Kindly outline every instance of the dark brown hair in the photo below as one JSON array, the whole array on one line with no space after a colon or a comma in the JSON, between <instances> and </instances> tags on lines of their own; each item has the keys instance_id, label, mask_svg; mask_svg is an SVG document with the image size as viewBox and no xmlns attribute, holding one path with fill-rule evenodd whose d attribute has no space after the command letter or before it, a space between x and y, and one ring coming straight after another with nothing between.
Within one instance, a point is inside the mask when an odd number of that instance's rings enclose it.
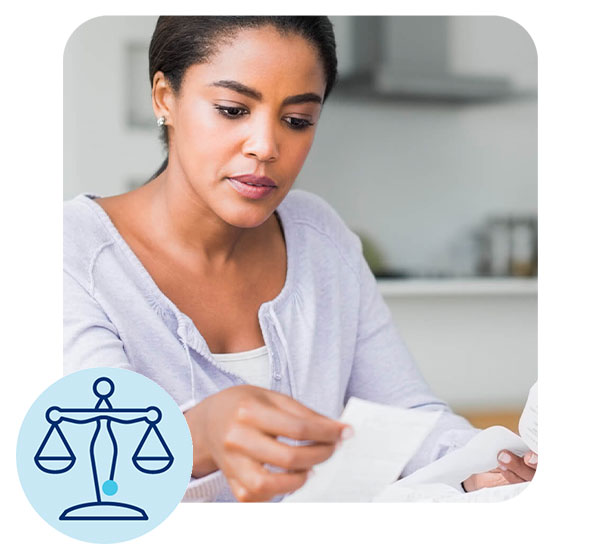
<instances>
[{"instance_id":1,"label":"dark brown hair","mask_svg":"<svg viewBox=\"0 0 600 550\"><path fill-rule=\"evenodd\" d=\"M322 16L162 16L158 18L149 49L149 74L151 86L156 72L162 71L175 93L179 92L186 71L191 65L207 62L210 58L227 39L242 29L257 28L268 25L272 26L282 33L295 33L309 41L317 50L322 61L326 79L325 100L334 86L337 76L337 67L336 44L332 25L328 17ZM152 179L166 169L168 162L168 132L166 126L161 126L161 140L167 152L167 157Z\"/></svg>"}]
</instances>

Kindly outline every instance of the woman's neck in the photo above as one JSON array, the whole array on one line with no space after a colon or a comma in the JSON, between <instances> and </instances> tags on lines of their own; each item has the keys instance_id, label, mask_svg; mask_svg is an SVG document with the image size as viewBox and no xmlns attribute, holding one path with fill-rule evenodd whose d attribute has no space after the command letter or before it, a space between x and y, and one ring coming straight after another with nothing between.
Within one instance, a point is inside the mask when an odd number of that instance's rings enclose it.
<instances>
[{"instance_id":1,"label":"woman's neck","mask_svg":"<svg viewBox=\"0 0 600 550\"><path fill-rule=\"evenodd\" d=\"M169 247L175 247L170 252L189 262L210 265L215 268L240 261L258 246L264 246L266 240L272 238L274 229L280 231L276 217L272 216L260 226L252 228L240 228L227 223L213 212L190 187L183 185L175 185L168 179L168 175L164 171L161 175L133 193L138 195L134 198L139 205L134 211L142 213L149 219L140 220L141 225L147 227L150 235L169 243ZM157 247L162 243L156 242Z\"/></svg>"}]
</instances>

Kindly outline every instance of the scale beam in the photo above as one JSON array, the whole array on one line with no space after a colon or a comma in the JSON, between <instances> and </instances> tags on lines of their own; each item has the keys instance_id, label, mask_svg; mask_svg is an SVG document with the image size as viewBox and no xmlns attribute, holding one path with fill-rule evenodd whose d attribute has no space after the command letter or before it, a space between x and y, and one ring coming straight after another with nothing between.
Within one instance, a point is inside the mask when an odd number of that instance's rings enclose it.
<instances>
[{"instance_id":1,"label":"scale beam","mask_svg":"<svg viewBox=\"0 0 600 550\"><path fill-rule=\"evenodd\" d=\"M64 421L79 424L83 424L103 420L109 420L124 424L128 424L145 421L153 425L157 424L163 415L157 407L139 408L121 408L105 409L83 408L62 408L54 406L47 409L46 416L47 420L51 425L56 425Z\"/></svg>"}]
</instances>

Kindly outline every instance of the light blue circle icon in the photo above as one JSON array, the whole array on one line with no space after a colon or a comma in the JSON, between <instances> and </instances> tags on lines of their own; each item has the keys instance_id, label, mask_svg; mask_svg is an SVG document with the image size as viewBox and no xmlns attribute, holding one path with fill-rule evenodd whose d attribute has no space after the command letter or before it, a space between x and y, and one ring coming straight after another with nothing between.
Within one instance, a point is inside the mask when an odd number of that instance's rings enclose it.
<instances>
[{"instance_id":1,"label":"light blue circle icon","mask_svg":"<svg viewBox=\"0 0 600 550\"><path fill-rule=\"evenodd\" d=\"M118 484L113 480L108 480L103 483L102 488L104 494L111 496L115 494L118 490Z\"/></svg>"},{"instance_id":2,"label":"light blue circle icon","mask_svg":"<svg viewBox=\"0 0 600 550\"><path fill-rule=\"evenodd\" d=\"M187 423L177 404L160 386L142 375L124 369L112 368L94 368L76 372L61 379L47 389L33 404L23 422L17 444L17 467L21 483L30 502L42 518L60 531L79 540L98 543L113 543L132 539L149 531L165 520L181 500L189 483L192 466L192 443Z\"/></svg>"}]
</instances>

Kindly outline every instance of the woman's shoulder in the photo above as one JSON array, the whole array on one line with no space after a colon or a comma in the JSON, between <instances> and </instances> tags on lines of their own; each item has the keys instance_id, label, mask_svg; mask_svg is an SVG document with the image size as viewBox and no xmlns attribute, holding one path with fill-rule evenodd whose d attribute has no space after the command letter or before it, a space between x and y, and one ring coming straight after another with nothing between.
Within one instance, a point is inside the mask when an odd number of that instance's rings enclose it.
<instances>
[{"instance_id":1,"label":"woman's shoulder","mask_svg":"<svg viewBox=\"0 0 600 550\"><path fill-rule=\"evenodd\" d=\"M280 207L290 222L310 228L315 232L353 248L360 247L360 242L358 238L350 229L334 208L323 198L313 193L303 190L292 190L288 195Z\"/></svg>"},{"instance_id":2,"label":"woman's shoulder","mask_svg":"<svg viewBox=\"0 0 600 550\"><path fill-rule=\"evenodd\" d=\"M326 265L340 265L339 261L350 267L354 274L358 273L359 265L362 255L362 245L360 239L346 224L341 217L327 201L313 193L302 190L295 190L290 192L278 210L282 216L284 223L284 228L292 230L295 243L301 243L301 247L304 251L304 261L311 260L323 273Z\"/></svg>"},{"instance_id":3,"label":"woman's shoulder","mask_svg":"<svg viewBox=\"0 0 600 550\"><path fill-rule=\"evenodd\" d=\"M73 223L79 223L88 219L90 215L93 211L91 207L93 199L97 196L90 194L81 194L69 200L65 200L63 203L63 222L68 224Z\"/></svg>"},{"instance_id":4,"label":"woman's shoulder","mask_svg":"<svg viewBox=\"0 0 600 550\"><path fill-rule=\"evenodd\" d=\"M83 194L63 203L63 268L77 279L87 274L93 261L101 250L114 241L102 217L101 209L94 201L94 195Z\"/></svg>"},{"instance_id":5,"label":"woman's shoulder","mask_svg":"<svg viewBox=\"0 0 600 550\"><path fill-rule=\"evenodd\" d=\"M290 217L297 221L315 221L319 220L327 222L336 219L341 221L341 219L335 210L326 200L314 193L299 189L295 189L290 191L280 206L286 208Z\"/></svg>"}]
</instances>

